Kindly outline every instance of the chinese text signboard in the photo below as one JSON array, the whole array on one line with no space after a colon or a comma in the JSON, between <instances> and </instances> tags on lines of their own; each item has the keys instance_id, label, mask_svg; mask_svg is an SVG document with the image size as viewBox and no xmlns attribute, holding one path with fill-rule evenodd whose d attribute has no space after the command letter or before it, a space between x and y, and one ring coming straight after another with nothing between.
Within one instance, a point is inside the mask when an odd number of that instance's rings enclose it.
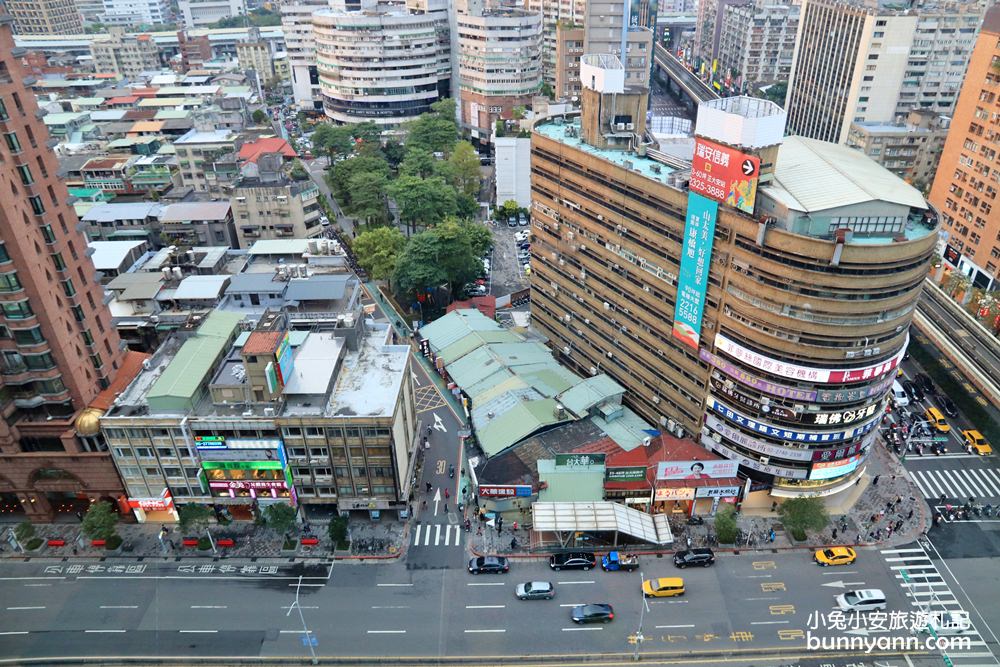
<instances>
[{"instance_id":1,"label":"chinese text signboard","mask_svg":"<svg viewBox=\"0 0 1000 667\"><path fill-rule=\"evenodd\" d=\"M642 481L646 481L646 468L643 466L636 466L634 467L629 467L607 468L605 472L605 481L614 482L621 482Z\"/></svg>"},{"instance_id":2,"label":"chinese text signboard","mask_svg":"<svg viewBox=\"0 0 1000 667\"><path fill-rule=\"evenodd\" d=\"M751 215L754 211L756 192L760 168L759 158L699 137L696 140L689 187L692 193L698 193L718 202L724 203Z\"/></svg>"},{"instance_id":3,"label":"chinese text signboard","mask_svg":"<svg viewBox=\"0 0 1000 667\"><path fill-rule=\"evenodd\" d=\"M699 343L702 318L709 274L710 264L718 207L717 203L692 192L689 196L683 243L672 335L697 351Z\"/></svg>"},{"instance_id":4,"label":"chinese text signboard","mask_svg":"<svg viewBox=\"0 0 1000 667\"><path fill-rule=\"evenodd\" d=\"M604 465L605 461L606 455L602 453L586 453L582 454L555 454L555 466L577 466Z\"/></svg>"}]
</instances>

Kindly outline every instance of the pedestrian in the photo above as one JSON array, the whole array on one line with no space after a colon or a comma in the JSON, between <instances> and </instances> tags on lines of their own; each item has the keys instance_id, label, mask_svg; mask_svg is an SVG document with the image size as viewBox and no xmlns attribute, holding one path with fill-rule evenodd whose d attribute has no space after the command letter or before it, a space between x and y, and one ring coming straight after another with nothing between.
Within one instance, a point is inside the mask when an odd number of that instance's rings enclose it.
<instances>
[{"instance_id":1,"label":"pedestrian","mask_svg":"<svg viewBox=\"0 0 1000 667\"><path fill-rule=\"evenodd\" d=\"M897 495L894 504L897 505L901 504L902 500L901 495Z\"/></svg>"},{"instance_id":2,"label":"pedestrian","mask_svg":"<svg viewBox=\"0 0 1000 667\"><path fill-rule=\"evenodd\" d=\"M687 548L690 549L692 545L692 540L690 536L687 536L686 541Z\"/></svg>"},{"instance_id":3,"label":"pedestrian","mask_svg":"<svg viewBox=\"0 0 1000 667\"><path fill-rule=\"evenodd\" d=\"M898 519L895 525L895 529L897 532L901 529L903 525L903 521Z\"/></svg>"},{"instance_id":4,"label":"pedestrian","mask_svg":"<svg viewBox=\"0 0 1000 667\"><path fill-rule=\"evenodd\" d=\"M862 541L862 537L861 533L859 533L856 535L855 544L860 544Z\"/></svg>"},{"instance_id":5,"label":"pedestrian","mask_svg":"<svg viewBox=\"0 0 1000 667\"><path fill-rule=\"evenodd\" d=\"M880 474L878 474L873 478L872 485L873 486L877 486L878 482L880 478Z\"/></svg>"},{"instance_id":6,"label":"pedestrian","mask_svg":"<svg viewBox=\"0 0 1000 667\"><path fill-rule=\"evenodd\" d=\"M443 511L446 512L448 512L448 504L446 503L444 503L443 507Z\"/></svg>"},{"instance_id":7,"label":"pedestrian","mask_svg":"<svg viewBox=\"0 0 1000 667\"><path fill-rule=\"evenodd\" d=\"M907 520L911 520L913 516L914 512L915 511L911 508L906 517Z\"/></svg>"},{"instance_id":8,"label":"pedestrian","mask_svg":"<svg viewBox=\"0 0 1000 667\"><path fill-rule=\"evenodd\" d=\"M855 483L855 485L859 485L861 481L861 477L858 477L858 478Z\"/></svg>"},{"instance_id":9,"label":"pedestrian","mask_svg":"<svg viewBox=\"0 0 1000 667\"><path fill-rule=\"evenodd\" d=\"M512 525L513 532L518 530L518 522L515 520Z\"/></svg>"},{"instance_id":10,"label":"pedestrian","mask_svg":"<svg viewBox=\"0 0 1000 667\"><path fill-rule=\"evenodd\" d=\"M430 482L426 482L426 492L429 493L430 493L432 489L432 485Z\"/></svg>"},{"instance_id":11,"label":"pedestrian","mask_svg":"<svg viewBox=\"0 0 1000 667\"><path fill-rule=\"evenodd\" d=\"M772 528L769 533L769 542L773 543L774 542L776 538L776 534L773 528Z\"/></svg>"},{"instance_id":12,"label":"pedestrian","mask_svg":"<svg viewBox=\"0 0 1000 667\"><path fill-rule=\"evenodd\" d=\"M84 515L81 511L77 511L75 514L79 521L82 523L84 519Z\"/></svg>"},{"instance_id":13,"label":"pedestrian","mask_svg":"<svg viewBox=\"0 0 1000 667\"><path fill-rule=\"evenodd\" d=\"M888 512L892 511L894 504L892 500L886 502L886 510L884 511Z\"/></svg>"},{"instance_id":14,"label":"pedestrian","mask_svg":"<svg viewBox=\"0 0 1000 667\"><path fill-rule=\"evenodd\" d=\"M835 542L837 540L838 532L837 528L835 526L832 530L832 538Z\"/></svg>"},{"instance_id":15,"label":"pedestrian","mask_svg":"<svg viewBox=\"0 0 1000 667\"><path fill-rule=\"evenodd\" d=\"M878 519L878 517L875 513L871 516L870 523L873 524L877 523Z\"/></svg>"}]
</instances>

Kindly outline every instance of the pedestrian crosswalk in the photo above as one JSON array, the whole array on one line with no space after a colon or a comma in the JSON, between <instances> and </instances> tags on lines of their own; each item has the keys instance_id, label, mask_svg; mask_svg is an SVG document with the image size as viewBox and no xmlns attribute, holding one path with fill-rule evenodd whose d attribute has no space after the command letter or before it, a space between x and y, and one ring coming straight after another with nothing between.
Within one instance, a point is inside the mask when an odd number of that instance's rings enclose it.
<instances>
[{"instance_id":1,"label":"pedestrian crosswalk","mask_svg":"<svg viewBox=\"0 0 1000 667\"><path fill-rule=\"evenodd\" d=\"M940 498L943 494L946 499L962 499L974 498L981 503L993 498L1000 498L1000 471L988 468L908 470L909 474L925 498Z\"/></svg>"},{"instance_id":2,"label":"pedestrian crosswalk","mask_svg":"<svg viewBox=\"0 0 1000 667\"><path fill-rule=\"evenodd\" d=\"M412 547L461 547L462 526L458 525L436 524L418 524L414 529Z\"/></svg>"},{"instance_id":3,"label":"pedestrian crosswalk","mask_svg":"<svg viewBox=\"0 0 1000 667\"><path fill-rule=\"evenodd\" d=\"M899 584L905 591L915 612L926 613L955 612L966 612L950 588L925 550L919 547L888 549L880 551ZM974 616L970 616L974 630L961 636L970 638L969 647L946 653L956 667L998 667L1000 663L976 628L977 620Z\"/></svg>"}]
</instances>

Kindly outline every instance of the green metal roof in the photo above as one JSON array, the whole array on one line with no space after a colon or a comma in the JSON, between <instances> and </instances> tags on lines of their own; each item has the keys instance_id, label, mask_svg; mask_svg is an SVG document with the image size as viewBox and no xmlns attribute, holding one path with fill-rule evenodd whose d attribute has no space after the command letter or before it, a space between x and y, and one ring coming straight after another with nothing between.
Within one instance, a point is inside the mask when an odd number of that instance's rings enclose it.
<instances>
[{"instance_id":1,"label":"green metal roof","mask_svg":"<svg viewBox=\"0 0 1000 667\"><path fill-rule=\"evenodd\" d=\"M151 410L183 409L189 406L200 392L205 378L211 371L220 356L228 346L230 338L243 318L243 314L218 311L212 311L195 334L184 343L148 392L146 398Z\"/></svg>"},{"instance_id":2,"label":"green metal roof","mask_svg":"<svg viewBox=\"0 0 1000 667\"><path fill-rule=\"evenodd\" d=\"M586 379L565 392L561 397L564 406L573 413L580 416L586 415L590 408L616 396L621 396L626 390L606 374L601 374Z\"/></svg>"},{"instance_id":3,"label":"green metal roof","mask_svg":"<svg viewBox=\"0 0 1000 667\"><path fill-rule=\"evenodd\" d=\"M544 502L597 502L604 500L604 483L605 465L569 466L556 466L553 459L541 459L536 462L540 480L547 487L540 490L538 500Z\"/></svg>"}]
</instances>

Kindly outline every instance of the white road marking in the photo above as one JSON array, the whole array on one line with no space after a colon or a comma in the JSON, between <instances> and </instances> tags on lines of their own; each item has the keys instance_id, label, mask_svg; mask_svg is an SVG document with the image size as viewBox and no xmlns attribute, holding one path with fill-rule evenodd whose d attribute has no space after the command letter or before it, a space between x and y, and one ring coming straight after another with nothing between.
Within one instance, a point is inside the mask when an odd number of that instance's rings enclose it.
<instances>
[{"instance_id":1,"label":"white road marking","mask_svg":"<svg viewBox=\"0 0 1000 667\"><path fill-rule=\"evenodd\" d=\"M832 572L821 572L820 574L823 576L839 576L847 574L856 574L858 571L842 570L837 570Z\"/></svg>"},{"instance_id":2,"label":"white road marking","mask_svg":"<svg viewBox=\"0 0 1000 667\"><path fill-rule=\"evenodd\" d=\"M306 634L304 633L312 634L312 631L298 630L280 630L279 633L284 634Z\"/></svg>"},{"instance_id":3,"label":"white road marking","mask_svg":"<svg viewBox=\"0 0 1000 667\"><path fill-rule=\"evenodd\" d=\"M216 633L219 631L217 630L179 630L180 633Z\"/></svg>"},{"instance_id":4,"label":"white road marking","mask_svg":"<svg viewBox=\"0 0 1000 667\"><path fill-rule=\"evenodd\" d=\"M215 606L217 605L192 605L190 609L227 609L228 607L227 605Z\"/></svg>"},{"instance_id":5,"label":"white road marking","mask_svg":"<svg viewBox=\"0 0 1000 667\"><path fill-rule=\"evenodd\" d=\"M372 606L371 609L410 609L410 606ZM303 607L304 610L309 607Z\"/></svg>"},{"instance_id":6,"label":"white road marking","mask_svg":"<svg viewBox=\"0 0 1000 667\"><path fill-rule=\"evenodd\" d=\"M506 607L506 605L466 605L465 608L468 609L501 609Z\"/></svg>"},{"instance_id":7,"label":"white road marking","mask_svg":"<svg viewBox=\"0 0 1000 667\"><path fill-rule=\"evenodd\" d=\"M745 601L770 601L777 600L780 598L778 597L757 597L755 598L746 598Z\"/></svg>"},{"instance_id":8,"label":"white road marking","mask_svg":"<svg viewBox=\"0 0 1000 667\"><path fill-rule=\"evenodd\" d=\"M447 428L445 427L441 418L438 414L434 413L433 415L435 422L433 426L434 429L447 433Z\"/></svg>"},{"instance_id":9,"label":"white road marking","mask_svg":"<svg viewBox=\"0 0 1000 667\"><path fill-rule=\"evenodd\" d=\"M100 608L103 609L136 609L139 607L136 605L101 605Z\"/></svg>"},{"instance_id":10,"label":"white road marking","mask_svg":"<svg viewBox=\"0 0 1000 667\"><path fill-rule=\"evenodd\" d=\"M505 633L507 629L466 629L463 633Z\"/></svg>"},{"instance_id":11,"label":"white road marking","mask_svg":"<svg viewBox=\"0 0 1000 667\"><path fill-rule=\"evenodd\" d=\"M42 576L34 577L28 576L30 577L0 577L0 581L44 580L63 580L68 577L62 576Z\"/></svg>"},{"instance_id":12,"label":"white road marking","mask_svg":"<svg viewBox=\"0 0 1000 667\"><path fill-rule=\"evenodd\" d=\"M321 587L327 585L324 583L290 583L287 585L293 587L302 586Z\"/></svg>"},{"instance_id":13,"label":"white road marking","mask_svg":"<svg viewBox=\"0 0 1000 667\"><path fill-rule=\"evenodd\" d=\"M19 606L15 607L8 607L5 609L9 611L26 610L36 610L45 609L45 606Z\"/></svg>"},{"instance_id":14,"label":"white road marking","mask_svg":"<svg viewBox=\"0 0 1000 667\"><path fill-rule=\"evenodd\" d=\"M49 587L53 585L49 583L35 583L33 584L24 584L24 586L29 587Z\"/></svg>"},{"instance_id":15,"label":"white road marking","mask_svg":"<svg viewBox=\"0 0 1000 667\"><path fill-rule=\"evenodd\" d=\"M280 608L285 609L297 608L306 609L311 609L315 610L320 608L317 606L307 606L297 605L294 605L290 606L283 606Z\"/></svg>"},{"instance_id":16,"label":"white road marking","mask_svg":"<svg viewBox=\"0 0 1000 667\"><path fill-rule=\"evenodd\" d=\"M766 625L783 624L787 624L790 622L786 620L784 621L769 621L751 622L750 625Z\"/></svg>"},{"instance_id":17,"label":"white road marking","mask_svg":"<svg viewBox=\"0 0 1000 667\"><path fill-rule=\"evenodd\" d=\"M696 626L693 624L680 624L678 625L658 625L654 627L657 629L669 629L688 628L692 628Z\"/></svg>"},{"instance_id":18,"label":"white road marking","mask_svg":"<svg viewBox=\"0 0 1000 667\"><path fill-rule=\"evenodd\" d=\"M591 584L595 583L593 579L588 581L571 581L559 582L559 585L563 585L584 584Z\"/></svg>"},{"instance_id":19,"label":"white road marking","mask_svg":"<svg viewBox=\"0 0 1000 667\"><path fill-rule=\"evenodd\" d=\"M746 578L751 579L766 578L770 578L773 576L771 575L750 575L743 578Z\"/></svg>"},{"instance_id":20,"label":"white road marking","mask_svg":"<svg viewBox=\"0 0 1000 667\"><path fill-rule=\"evenodd\" d=\"M602 627L574 627L570 628L562 628L561 631L599 631L605 629Z\"/></svg>"},{"instance_id":21,"label":"white road marking","mask_svg":"<svg viewBox=\"0 0 1000 667\"><path fill-rule=\"evenodd\" d=\"M467 586L503 586L506 585L502 582L489 582L475 583L469 582L471 583L467 583Z\"/></svg>"},{"instance_id":22,"label":"white road marking","mask_svg":"<svg viewBox=\"0 0 1000 667\"><path fill-rule=\"evenodd\" d=\"M0 631L0 636L17 635L25 635L30 633L27 631L2 631L1 633Z\"/></svg>"},{"instance_id":23,"label":"white road marking","mask_svg":"<svg viewBox=\"0 0 1000 667\"><path fill-rule=\"evenodd\" d=\"M411 587L415 584L411 583L379 583L376 587Z\"/></svg>"},{"instance_id":24,"label":"white road marking","mask_svg":"<svg viewBox=\"0 0 1000 667\"><path fill-rule=\"evenodd\" d=\"M127 631L123 629L101 629L97 630L85 630L84 633L124 633Z\"/></svg>"},{"instance_id":25,"label":"white road marking","mask_svg":"<svg viewBox=\"0 0 1000 667\"><path fill-rule=\"evenodd\" d=\"M404 634L408 631L404 630L368 630L366 634Z\"/></svg>"}]
</instances>

